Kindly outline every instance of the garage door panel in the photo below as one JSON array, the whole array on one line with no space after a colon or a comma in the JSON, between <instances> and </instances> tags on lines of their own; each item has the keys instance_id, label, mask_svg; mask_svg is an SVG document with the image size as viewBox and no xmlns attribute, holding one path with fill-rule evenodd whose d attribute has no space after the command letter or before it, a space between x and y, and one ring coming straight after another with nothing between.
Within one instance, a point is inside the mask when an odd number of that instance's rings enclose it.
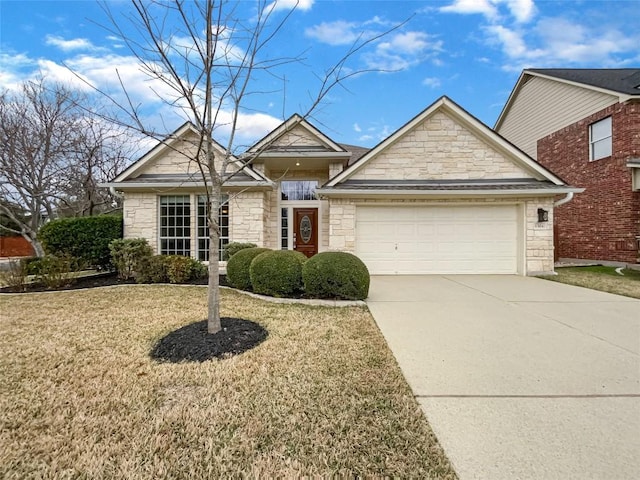
<instances>
[{"instance_id":1,"label":"garage door panel","mask_svg":"<svg viewBox=\"0 0 640 480\"><path fill-rule=\"evenodd\" d=\"M377 274L480 273L516 273L518 252L518 212L515 205L507 206L423 207L373 207L365 206L357 208L356 237L356 252L367 265L370 271Z\"/></svg>"}]
</instances>

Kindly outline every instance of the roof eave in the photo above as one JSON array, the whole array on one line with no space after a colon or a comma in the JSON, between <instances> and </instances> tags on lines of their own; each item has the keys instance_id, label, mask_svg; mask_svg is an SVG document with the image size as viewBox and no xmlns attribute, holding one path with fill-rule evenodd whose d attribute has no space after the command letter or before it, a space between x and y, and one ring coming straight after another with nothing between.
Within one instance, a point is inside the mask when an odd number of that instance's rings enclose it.
<instances>
[{"instance_id":1,"label":"roof eave","mask_svg":"<svg viewBox=\"0 0 640 480\"><path fill-rule=\"evenodd\" d=\"M351 157L351 152L264 152L259 154L258 154L253 162L258 162L264 158L332 158L347 159ZM251 154L247 152L246 156L240 158L251 158Z\"/></svg>"},{"instance_id":2,"label":"roof eave","mask_svg":"<svg viewBox=\"0 0 640 480\"><path fill-rule=\"evenodd\" d=\"M179 188L190 189L202 189L209 186L203 182L131 182L111 182L98 184L98 187L105 188L115 188L116 190L165 189L174 189ZM245 189L249 188L256 189L271 189L275 188L275 184L271 182L240 181L242 182L231 182L222 184L222 188L226 190L229 189L240 188Z\"/></svg>"},{"instance_id":3,"label":"roof eave","mask_svg":"<svg viewBox=\"0 0 640 480\"><path fill-rule=\"evenodd\" d=\"M374 196L379 197L405 197L409 196L418 197L484 197L488 196L515 197L531 196L544 197L570 193L582 193L585 188L565 187L557 187L559 188L535 189L493 189L489 190L485 189L471 190L425 190L407 189L397 190L375 189L364 190L360 189L340 189L332 188L316 190L316 194L322 197L343 197L362 198Z\"/></svg>"}]
</instances>

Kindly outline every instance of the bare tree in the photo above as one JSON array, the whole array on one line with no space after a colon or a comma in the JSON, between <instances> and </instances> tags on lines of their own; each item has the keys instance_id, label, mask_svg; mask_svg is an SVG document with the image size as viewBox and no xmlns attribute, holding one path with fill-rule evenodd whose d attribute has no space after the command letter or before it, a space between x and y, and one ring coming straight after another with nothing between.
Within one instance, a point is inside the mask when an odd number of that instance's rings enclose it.
<instances>
[{"instance_id":1,"label":"bare tree","mask_svg":"<svg viewBox=\"0 0 640 480\"><path fill-rule=\"evenodd\" d=\"M11 221L0 224L0 229L21 235L30 242L38 256L45 255L37 236L38 231L45 221L56 218L62 214L75 216L95 212L101 205L110 204L115 200L97 188L97 183L110 177L116 169L121 169L124 161L123 149L127 142L109 126L99 119L90 117L78 105L84 99L76 92L60 84L49 84L43 77L25 82L19 92L12 93L6 92L0 95L0 212Z\"/></svg>"},{"instance_id":2,"label":"bare tree","mask_svg":"<svg viewBox=\"0 0 640 480\"><path fill-rule=\"evenodd\" d=\"M235 156L239 119L248 108L250 97L266 92L260 82L267 78L279 78L279 67L303 61L300 56L286 57L272 55L272 47L277 36L282 33L294 9L274 15L276 2L257 1L255 18L241 19L238 9L239 2L206 0L192 2L183 0L160 0L149 2L133 0L134 14L127 19L136 29L135 35L124 32L105 3L104 8L112 23L111 33L118 35L137 58L143 71L162 88L161 99L192 121L199 135L194 154L188 158L197 165L206 187L210 249L208 303L208 332L215 333L221 329L219 310L219 271L217 259L219 254L219 233L218 216L222 187L237 171L238 163ZM330 91L348 77L365 72L347 69L347 60L365 46L393 29L369 39L360 39L330 68L318 77L317 91L309 96L309 106L301 118L306 118L323 100ZM127 85L121 80L124 96L118 98L105 92L120 112L118 123L169 144L171 137L154 131L145 124L143 116L127 91ZM215 148L214 137L223 131L226 139L222 154ZM241 168L258 158L260 151L242 160Z\"/></svg>"}]
</instances>

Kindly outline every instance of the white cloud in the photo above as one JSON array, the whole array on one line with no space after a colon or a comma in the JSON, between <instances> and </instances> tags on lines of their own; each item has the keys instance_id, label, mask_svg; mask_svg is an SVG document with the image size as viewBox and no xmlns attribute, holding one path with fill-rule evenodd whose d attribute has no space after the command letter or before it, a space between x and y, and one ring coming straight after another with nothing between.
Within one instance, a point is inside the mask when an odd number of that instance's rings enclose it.
<instances>
[{"instance_id":1,"label":"white cloud","mask_svg":"<svg viewBox=\"0 0 640 480\"><path fill-rule=\"evenodd\" d=\"M517 22L526 22L532 19L535 14L535 6L533 0L454 0L451 4L441 7L439 11L447 13L468 14L481 14L491 21L499 21L501 16L508 14L514 18ZM506 12L503 13L502 5L506 7Z\"/></svg>"},{"instance_id":2,"label":"white cloud","mask_svg":"<svg viewBox=\"0 0 640 480\"><path fill-rule=\"evenodd\" d=\"M481 14L489 18L493 18L497 16L497 10L491 1L487 0L454 0L452 4L440 8L440 12L466 14Z\"/></svg>"},{"instance_id":3,"label":"white cloud","mask_svg":"<svg viewBox=\"0 0 640 480\"><path fill-rule=\"evenodd\" d=\"M422 82L422 84L431 88L437 88L441 86L441 80L435 77L426 77Z\"/></svg>"},{"instance_id":4,"label":"white cloud","mask_svg":"<svg viewBox=\"0 0 640 480\"><path fill-rule=\"evenodd\" d=\"M306 11L312 8L314 0L276 0L266 6L265 11L268 12L283 10L290 10L294 8L299 10Z\"/></svg>"},{"instance_id":5,"label":"white cloud","mask_svg":"<svg viewBox=\"0 0 640 480\"><path fill-rule=\"evenodd\" d=\"M374 51L367 53L363 56L368 68L389 71L396 71L405 70L423 61L428 58L432 58L442 51L443 42L439 40L435 40L430 36L424 32L412 31L394 34L388 40L378 43Z\"/></svg>"},{"instance_id":6,"label":"white cloud","mask_svg":"<svg viewBox=\"0 0 640 480\"><path fill-rule=\"evenodd\" d=\"M532 19L536 12L535 6L533 0L505 0L505 1L510 12L515 18L519 22L527 22Z\"/></svg>"},{"instance_id":7,"label":"white cloud","mask_svg":"<svg viewBox=\"0 0 640 480\"><path fill-rule=\"evenodd\" d=\"M357 32L356 30L358 26L357 23L338 20L331 22L322 22L321 24L310 27L305 30L305 35L309 37L330 45L344 45L353 44L359 37L363 35L363 31Z\"/></svg>"},{"instance_id":8,"label":"white cloud","mask_svg":"<svg viewBox=\"0 0 640 480\"><path fill-rule=\"evenodd\" d=\"M67 40L59 36L51 35L47 35L45 38L45 44L56 47L66 52L77 50L93 50L96 48L88 39L82 38L78 38Z\"/></svg>"},{"instance_id":9,"label":"white cloud","mask_svg":"<svg viewBox=\"0 0 640 480\"><path fill-rule=\"evenodd\" d=\"M625 63L617 60L617 55L635 52L640 41L640 35L631 37L614 28L599 29L580 24L575 21L557 18L543 18L530 30L511 29L500 25L493 25L485 28L489 43L500 46L504 53L510 60L504 69L517 71L528 67L589 66L597 64L603 67L619 66Z\"/></svg>"},{"instance_id":10,"label":"white cloud","mask_svg":"<svg viewBox=\"0 0 640 480\"><path fill-rule=\"evenodd\" d=\"M359 127L358 123L354 123L353 128L355 132L361 132L362 130L360 126Z\"/></svg>"}]
</instances>

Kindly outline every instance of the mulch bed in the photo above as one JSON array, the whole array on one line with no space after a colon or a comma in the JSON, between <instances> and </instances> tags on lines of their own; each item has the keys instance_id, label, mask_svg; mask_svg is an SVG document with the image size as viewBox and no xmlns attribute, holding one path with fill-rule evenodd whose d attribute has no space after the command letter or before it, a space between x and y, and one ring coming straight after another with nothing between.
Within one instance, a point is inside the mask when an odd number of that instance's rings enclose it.
<instances>
[{"instance_id":1,"label":"mulch bed","mask_svg":"<svg viewBox=\"0 0 640 480\"><path fill-rule=\"evenodd\" d=\"M134 281L125 281L118 278L115 272L106 272L99 274L73 279L70 284L56 289L47 289L44 285L36 283L26 284L22 290L11 287L4 287L0 288L0 293L25 293L70 290L118 285L134 284ZM207 285L209 279L205 278L188 283L194 285ZM220 285L226 286L227 284L225 275L220 275Z\"/></svg>"},{"instance_id":2,"label":"mulch bed","mask_svg":"<svg viewBox=\"0 0 640 480\"><path fill-rule=\"evenodd\" d=\"M267 338L269 332L257 323L247 320L228 317L222 317L221 321L222 329L215 334L209 334L207 330L207 320L196 322L174 331L159 340L150 353L151 357L162 362L178 363L183 362L202 362L217 358L226 358L243 353L257 346Z\"/></svg>"}]
</instances>

